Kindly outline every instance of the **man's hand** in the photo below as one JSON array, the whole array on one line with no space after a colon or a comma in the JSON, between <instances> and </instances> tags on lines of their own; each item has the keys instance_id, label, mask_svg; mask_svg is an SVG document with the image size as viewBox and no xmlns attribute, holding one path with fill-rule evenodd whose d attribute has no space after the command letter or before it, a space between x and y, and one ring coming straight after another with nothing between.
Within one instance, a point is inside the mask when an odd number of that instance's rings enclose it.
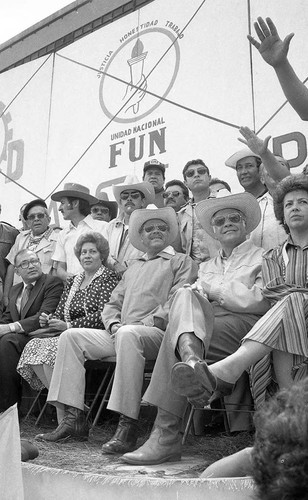
<instances>
[{"instance_id":1,"label":"man's hand","mask_svg":"<svg viewBox=\"0 0 308 500\"><path fill-rule=\"evenodd\" d=\"M279 36L275 25L272 20L267 17L265 22L262 17L258 17L258 22L253 23L260 42L259 42L249 34L247 37L250 43L256 47L265 61L272 67L276 67L286 62L289 48L290 42L294 35L294 33L287 35L284 40L281 40Z\"/></svg>"},{"instance_id":2,"label":"man's hand","mask_svg":"<svg viewBox=\"0 0 308 500\"><path fill-rule=\"evenodd\" d=\"M268 150L268 144L271 137L272 136L267 136L264 140L264 141L257 136L249 127L240 127L239 132L240 130L240 132L244 138L238 138L239 141L248 146L248 147L253 153L258 155L261 156Z\"/></svg>"},{"instance_id":3,"label":"man's hand","mask_svg":"<svg viewBox=\"0 0 308 500\"><path fill-rule=\"evenodd\" d=\"M7 325L0 325L0 337L4 336L6 334L11 333L10 327Z\"/></svg>"},{"instance_id":4,"label":"man's hand","mask_svg":"<svg viewBox=\"0 0 308 500\"><path fill-rule=\"evenodd\" d=\"M61 331L65 331L67 329L67 325L64 321L57 319L54 318L49 320L48 326L54 329L55 330Z\"/></svg>"}]
</instances>

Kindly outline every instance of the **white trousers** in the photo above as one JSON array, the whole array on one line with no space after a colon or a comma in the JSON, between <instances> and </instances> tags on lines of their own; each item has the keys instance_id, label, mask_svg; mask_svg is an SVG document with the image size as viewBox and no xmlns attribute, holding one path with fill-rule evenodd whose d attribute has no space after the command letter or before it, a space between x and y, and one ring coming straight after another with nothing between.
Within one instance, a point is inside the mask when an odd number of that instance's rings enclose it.
<instances>
[{"instance_id":1,"label":"white trousers","mask_svg":"<svg viewBox=\"0 0 308 500\"><path fill-rule=\"evenodd\" d=\"M63 332L59 338L58 350L52 378L50 384L47 401L57 406L68 405L84 410L85 379L85 371L84 364L86 360L104 359L105 357L116 356L117 361L113 386L108 405L108 409L118 412L132 418L138 419L140 406L145 360L154 360L157 356L164 332L156 327L149 327L142 325L124 325L117 331L114 342L106 330L73 328Z\"/></svg>"}]
</instances>

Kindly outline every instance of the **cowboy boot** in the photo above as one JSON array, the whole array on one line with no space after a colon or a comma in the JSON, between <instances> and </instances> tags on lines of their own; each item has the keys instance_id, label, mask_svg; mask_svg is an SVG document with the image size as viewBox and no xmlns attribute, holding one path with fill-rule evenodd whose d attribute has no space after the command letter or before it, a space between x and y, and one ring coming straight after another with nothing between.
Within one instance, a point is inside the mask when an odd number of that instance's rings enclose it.
<instances>
[{"instance_id":1,"label":"cowboy boot","mask_svg":"<svg viewBox=\"0 0 308 500\"><path fill-rule=\"evenodd\" d=\"M204 350L202 341L192 333L184 333L179 337L177 347L178 353L181 359L181 362L175 364L171 371L171 382L173 390L178 394L187 397L196 407L203 407L206 403L211 394L210 393L204 394L204 389L197 377L194 370L195 365L203 359L203 352Z\"/></svg>"},{"instance_id":2,"label":"cowboy boot","mask_svg":"<svg viewBox=\"0 0 308 500\"><path fill-rule=\"evenodd\" d=\"M119 422L115 433L111 440L106 443L102 445L102 452L110 454L122 454L135 449L138 435L138 420L133 419L124 415L120 415Z\"/></svg>"},{"instance_id":3,"label":"cowboy boot","mask_svg":"<svg viewBox=\"0 0 308 500\"><path fill-rule=\"evenodd\" d=\"M35 438L41 440L53 442L56 442L63 439L71 437L80 441L87 440L89 433L89 429L84 411L80 410L80 409L68 406L65 406L65 415L61 422L55 430L49 433L42 434L38 434Z\"/></svg>"},{"instance_id":4,"label":"cowboy boot","mask_svg":"<svg viewBox=\"0 0 308 500\"><path fill-rule=\"evenodd\" d=\"M181 422L181 418L163 410L158 407L158 412L150 437L140 448L133 452L124 454L121 458L124 462L135 465L153 465L163 463L169 461L177 461L181 459L182 438L180 432Z\"/></svg>"},{"instance_id":5,"label":"cowboy boot","mask_svg":"<svg viewBox=\"0 0 308 500\"><path fill-rule=\"evenodd\" d=\"M213 400L215 396L227 395L231 394L234 388L234 384L223 380L215 376L215 375L210 369L205 361L200 361L196 363L194 368L195 374L199 382L203 386L204 390L212 395L210 399Z\"/></svg>"}]
</instances>

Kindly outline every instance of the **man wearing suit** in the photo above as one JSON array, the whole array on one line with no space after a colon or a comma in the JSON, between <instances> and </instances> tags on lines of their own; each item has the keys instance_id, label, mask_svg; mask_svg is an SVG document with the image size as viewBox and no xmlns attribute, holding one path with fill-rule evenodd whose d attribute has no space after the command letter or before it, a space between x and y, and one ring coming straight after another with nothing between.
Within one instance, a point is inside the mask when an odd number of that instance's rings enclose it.
<instances>
[{"instance_id":1,"label":"man wearing suit","mask_svg":"<svg viewBox=\"0 0 308 500\"><path fill-rule=\"evenodd\" d=\"M25 248L17 253L14 263L15 271L21 278L22 282L12 287L9 296L9 303L0 320L0 412L5 410L16 402L20 402L21 392L20 378L16 371L16 367L22 351L27 342L31 339L30 333L40 328L39 317L42 312L49 314L54 312L59 301L63 288L63 282L57 277L42 273L41 264L36 253Z\"/></svg>"}]
</instances>

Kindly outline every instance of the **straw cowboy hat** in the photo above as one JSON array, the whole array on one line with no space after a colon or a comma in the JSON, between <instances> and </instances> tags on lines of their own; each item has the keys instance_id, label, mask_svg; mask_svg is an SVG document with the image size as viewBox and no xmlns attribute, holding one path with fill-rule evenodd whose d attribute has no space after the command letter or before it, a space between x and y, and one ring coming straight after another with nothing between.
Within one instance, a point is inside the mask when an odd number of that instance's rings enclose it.
<instances>
[{"instance_id":1,"label":"straw cowboy hat","mask_svg":"<svg viewBox=\"0 0 308 500\"><path fill-rule=\"evenodd\" d=\"M102 191L103 192L98 193L96 202L92 203L91 201L90 206L97 205L101 205L109 209L110 219L111 220L116 218L118 210L118 206L116 201L109 201L109 198L107 193Z\"/></svg>"},{"instance_id":2,"label":"straw cowboy hat","mask_svg":"<svg viewBox=\"0 0 308 500\"><path fill-rule=\"evenodd\" d=\"M51 195L51 199L54 201L60 202L62 197L69 197L81 199L88 201L89 204L95 204L99 200L90 194L90 189L82 185L75 183L64 183L64 190L56 192Z\"/></svg>"},{"instance_id":3,"label":"straw cowboy hat","mask_svg":"<svg viewBox=\"0 0 308 500\"><path fill-rule=\"evenodd\" d=\"M234 169L236 169L237 162L242 159L248 157L255 157L260 159L262 158L258 155L254 153L248 148L245 148L238 151L232 155L225 161L225 165Z\"/></svg>"},{"instance_id":4,"label":"straw cowboy hat","mask_svg":"<svg viewBox=\"0 0 308 500\"><path fill-rule=\"evenodd\" d=\"M134 211L131 215L129 225L129 232L128 230L129 239L132 245L139 250L146 252L147 250L142 241L140 231L144 223L148 221L148 220L157 219L164 221L169 227L168 237L166 242L166 246L170 245L176 239L178 232L178 224L176 214L173 208L170 207L158 208L154 205L150 205L145 209L138 209Z\"/></svg>"},{"instance_id":5,"label":"straw cowboy hat","mask_svg":"<svg viewBox=\"0 0 308 500\"><path fill-rule=\"evenodd\" d=\"M121 192L128 190L133 190L140 191L144 196L146 205L154 203L155 199L155 193L153 185L148 182L139 182L136 176L128 175L125 180L124 184L113 185L113 194L119 206L120 202L120 196Z\"/></svg>"},{"instance_id":6,"label":"straw cowboy hat","mask_svg":"<svg viewBox=\"0 0 308 500\"><path fill-rule=\"evenodd\" d=\"M244 214L246 221L246 229L248 234L257 227L261 219L261 211L257 199L251 194L247 192L236 194L231 194L227 196L213 198L209 198L196 204L196 214L204 230L212 237L216 238L216 235L211 224L212 217L219 211L225 209L233 209L238 210ZM224 189L224 195L226 192Z\"/></svg>"}]
</instances>

